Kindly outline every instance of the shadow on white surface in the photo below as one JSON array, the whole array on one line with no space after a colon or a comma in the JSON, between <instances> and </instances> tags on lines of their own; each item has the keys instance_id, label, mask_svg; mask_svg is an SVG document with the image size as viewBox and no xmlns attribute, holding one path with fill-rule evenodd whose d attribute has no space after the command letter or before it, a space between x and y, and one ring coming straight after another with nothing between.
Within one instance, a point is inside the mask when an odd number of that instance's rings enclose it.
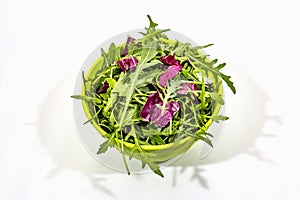
<instances>
[{"instance_id":1,"label":"shadow on white surface","mask_svg":"<svg viewBox=\"0 0 300 200\"><path fill-rule=\"evenodd\" d=\"M270 134L264 134L263 129L267 120L274 120L280 122L278 117L268 116L266 108L268 99L267 94L252 80L244 74L240 72L232 76L236 79L237 95L227 95L225 115L230 116L229 120L225 122L222 130L221 137L213 150L208 156L203 159L196 159L201 157L196 145L183 156L172 164L168 169L173 171L172 183L175 187L178 179L187 179L198 182L201 187L209 189L209 182L204 175L205 171L209 170L209 166L217 164L224 161L227 161L241 154L247 154L260 160L265 162L274 163L255 145L258 140L271 138L277 136ZM72 110L72 100L69 96L73 93L74 74L68 74L53 88L49 92L47 96L40 105L39 112L38 126L39 136L42 144L55 164L56 167L47 174L47 178L51 179L65 170L73 170L82 174L83 178L87 179L94 188L107 194L114 197L117 196L107 186L106 182L107 175L116 173L117 172L102 165L90 156L81 144L75 129ZM136 180L144 181L145 176L136 175ZM186 177L185 171L192 171L191 177Z\"/></svg>"},{"instance_id":2,"label":"shadow on white surface","mask_svg":"<svg viewBox=\"0 0 300 200\"><path fill-rule=\"evenodd\" d=\"M208 189L208 181L203 176L204 166L216 164L220 162L227 161L241 154L246 154L264 162L274 164L274 162L265 155L256 145L257 140L273 138L278 136L271 134L265 134L263 130L265 123L269 120L273 120L280 124L281 122L280 117L276 116L269 116L267 113L267 107L268 97L266 92L261 88L249 77L242 72L239 71L233 74L236 83L237 93L236 95L232 95L227 92L225 98L226 102L226 111L225 115L230 117L230 119L224 123L220 138L211 153L203 159L199 159L199 151L196 151L197 147L191 149L183 156L172 164L174 171L173 185L177 184L175 180L189 168L193 169L191 180L197 180L201 186Z\"/></svg>"},{"instance_id":3,"label":"shadow on white surface","mask_svg":"<svg viewBox=\"0 0 300 200\"><path fill-rule=\"evenodd\" d=\"M51 179L67 170L75 171L80 173L84 179L89 181L92 186L111 196L115 196L110 189L105 186L106 177L105 174L115 173L116 172L101 165L88 154L81 144L75 129L72 111L72 100L70 96L72 96L74 80L72 75L64 76L64 77L55 87L51 89L46 97L40 105L39 109L38 124L37 122L38 127L39 137L42 145L46 150L53 162L55 166L52 170L50 170L46 176L47 179Z\"/></svg>"}]
</instances>

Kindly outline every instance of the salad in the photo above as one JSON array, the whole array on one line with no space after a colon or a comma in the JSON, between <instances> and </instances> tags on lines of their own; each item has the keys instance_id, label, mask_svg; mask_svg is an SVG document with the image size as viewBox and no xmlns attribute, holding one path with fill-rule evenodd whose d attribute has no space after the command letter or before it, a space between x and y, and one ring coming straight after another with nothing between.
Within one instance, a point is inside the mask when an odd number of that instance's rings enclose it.
<instances>
[{"instance_id":1,"label":"salad","mask_svg":"<svg viewBox=\"0 0 300 200\"><path fill-rule=\"evenodd\" d=\"M213 121L218 122L229 118L218 114L221 107L224 103L223 96L223 82L235 93L236 91L230 76L223 74L220 70L225 67L225 63L217 64L217 59L211 61L201 50L212 45L198 46L192 46L188 43L184 43L175 39L169 39L165 33L171 29L157 29L157 24L147 14L150 24L142 33L140 38L133 38L129 36L123 44L119 45L112 43L107 51L101 48L101 55L91 67L87 73L82 72L82 94L71 96L82 101L83 108L88 119L85 123L91 123L106 140L99 147L97 154L105 153L110 147L115 148L121 153L126 170L130 175L130 168L125 157L134 158L140 160L142 166L148 165L153 172L163 177L160 168L160 164L186 152L196 141L200 140L212 146L211 139L212 135L207 131Z\"/></svg>"}]
</instances>

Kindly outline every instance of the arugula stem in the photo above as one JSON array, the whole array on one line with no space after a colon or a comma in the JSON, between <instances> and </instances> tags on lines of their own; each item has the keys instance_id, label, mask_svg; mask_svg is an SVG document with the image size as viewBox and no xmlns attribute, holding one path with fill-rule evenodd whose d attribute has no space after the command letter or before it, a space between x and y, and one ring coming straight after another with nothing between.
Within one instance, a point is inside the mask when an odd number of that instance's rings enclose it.
<instances>
[{"instance_id":1,"label":"arugula stem","mask_svg":"<svg viewBox=\"0 0 300 200\"><path fill-rule=\"evenodd\" d=\"M92 85L95 85L98 80L102 77L106 77L104 73L99 75L93 80Z\"/></svg>"},{"instance_id":2,"label":"arugula stem","mask_svg":"<svg viewBox=\"0 0 300 200\"><path fill-rule=\"evenodd\" d=\"M87 89L86 84L87 80L85 78L84 71L82 71L82 78L85 91Z\"/></svg>"},{"instance_id":3,"label":"arugula stem","mask_svg":"<svg viewBox=\"0 0 300 200\"><path fill-rule=\"evenodd\" d=\"M128 166L124 152L124 141L122 137L121 143L122 157L126 170L128 175L130 175L130 171Z\"/></svg>"},{"instance_id":4,"label":"arugula stem","mask_svg":"<svg viewBox=\"0 0 300 200\"><path fill-rule=\"evenodd\" d=\"M139 93L135 95L138 95L148 97L148 95L143 93L137 88L134 89Z\"/></svg>"},{"instance_id":5,"label":"arugula stem","mask_svg":"<svg viewBox=\"0 0 300 200\"><path fill-rule=\"evenodd\" d=\"M169 127L169 135L172 135L172 118L169 123L170 124Z\"/></svg>"},{"instance_id":6,"label":"arugula stem","mask_svg":"<svg viewBox=\"0 0 300 200\"><path fill-rule=\"evenodd\" d=\"M110 72L110 77L112 80L113 76L113 72L116 67L111 67Z\"/></svg>"},{"instance_id":7,"label":"arugula stem","mask_svg":"<svg viewBox=\"0 0 300 200\"><path fill-rule=\"evenodd\" d=\"M180 123L183 125L191 126L192 127L199 128L199 126L189 123L185 122Z\"/></svg>"},{"instance_id":8,"label":"arugula stem","mask_svg":"<svg viewBox=\"0 0 300 200\"><path fill-rule=\"evenodd\" d=\"M134 97L133 97L135 101L142 105L145 105L145 102L140 101L138 98Z\"/></svg>"},{"instance_id":9,"label":"arugula stem","mask_svg":"<svg viewBox=\"0 0 300 200\"><path fill-rule=\"evenodd\" d=\"M195 121L198 127L200 127L200 124L199 126L197 115L195 110L196 110L195 106L192 100L190 101L192 105L193 110L192 108L192 110L194 115Z\"/></svg>"},{"instance_id":10,"label":"arugula stem","mask_svg":"<svg viewBox=\"0 0 300 200\"><path fill-rule=\"evenodd\" d=\"M101 126L105 127L111 131L112 131L111 128L104 124L99 124L99 126Z\"/></svg>"},{"instance_id":11,"label":"arugula stem","mask_svg":"<svg viewBox=\"0 0 300 200\"><path fill-rule=\"evenodd\" d=\"M166 108L166 105L170 96L172 92L168 91L167 92L165 95L165 98L163 98L163 103L161 111L162 111L161 114L162 117L164 113Z\"/></svg>"},{"instance_id":12,"label":"arugula stem","mask_svg":"<svg viewBox=\"0 0 300 200\"><path fill-rule=\"evenodd\" d=\"M205 107L205 89L204 78L202 75L202 85L201 89L202 89L200 96L201 102L201 106L203 110Z\"/></svg>"},{"instance_id":13,"label":"arugula stem","mask_svg":"<svg viewBox=\"0 0 300 200\"><path fill-rule=\"evenodd\" d=\"M194 84L200 84L198 85L202 84L202 82L196 81L190 81L186 80L188 81L183 80L179 82L183 83L187 83Z\"/></svg>"}]
</instances>

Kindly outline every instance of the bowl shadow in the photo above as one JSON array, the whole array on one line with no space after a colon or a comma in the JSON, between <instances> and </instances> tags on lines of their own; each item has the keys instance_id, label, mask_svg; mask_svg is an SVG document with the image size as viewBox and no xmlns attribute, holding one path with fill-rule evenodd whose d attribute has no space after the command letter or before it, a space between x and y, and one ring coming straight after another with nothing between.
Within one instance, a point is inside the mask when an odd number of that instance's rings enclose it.
<instances>
[{"instance_id":1,"label":"bowl shadow","mask_svg":"<svg viewBox=\"0 0 300 200\"><path fill-rule=\"evenodd\" d=\"M188 169L192 170L191 180L197 180L200 185L205 188L209 188L208 180L202 175L204 171L209 169L209 165L213 165L225 161L227 161L241 154L246 154L264 162L274 164L274 162L263 153L256 145L257 140L272 138L276 137L276 135L270 134L265 134L263 130L265 123L269 120L273 120L281 124L280 116L269 116L267 113L267 107L268 97L267 93L250 78L240 70L239 70L233 74L233 78L235 78L237 93L236 95L231 95L231 92L225 90L225 100L226 106L225 115L230 117L230 120L224 122L220 135L214 147L208 155L203 158L200 157L199 147L193 147L183 156L171 165L174 168L173 185L176 185L176 179Z\"/></svg>"},{"instance_id":2,"label":"bowl shadow","mask_svg":"<svg viewBox=\"0 0 300 200\"><path fill-rule=\"evenodd\" d=\"M200 159L199 146L195 145L186 154L182 156L168 167L173 171L173 177L165 177L172 179L173 186L176 186L178 178L182 178L186 179L185 172L192 169L192 174L189 179L197 182L201 187L209 189L209 182L203 174L208 170L210 165L214 165L232 159L241 154L246 154L256 158L261 161L273 164L273 161L266 156L255 144L259 139L267 139L276 137L276 135L268 134L267 136L263 131L264 125L269 120L273 120L280 123L280 118L276 116L268 116L266 107L268 100L268 96L266 92L255 83L252 79L242 72L238 71L233 74L236 83L237 91L237 95L231 95L228 90L225 94L226 107L225 114L231 118L222 124L220 136L211 152L205 157ZM75 123L73 119L73 109L72 100L69 96L73 95L73 90L76 73L63 76L61 80L51 89L40 105L37 126L41 143L56 166L47 174L47 178L51 179L65 170L74 170L82 174L83 177L87 178L94 187L111 196L115 196L114 192L107 188L105 182L108 175L114 174L117 172L101 164L88 153L81 143L75 128ZM138 180L143 176L136 175Z\"/></svg>"},{"instance_id":3,"label":"bowl shadow","mask_svg":"<svg viewBox=\"0 0 300 200\"><path fill-rule=\"evenodd\" d=\"M81 177L88 180L95 189L99 189L103 192L111 196L115 196L110 189L105 186L105 182L108 174L115 173L115 171L104 166L91 157L81 144L75 128L73 117L72 99L69 97L73 94L73 89L76 75L72 74L68 74L63 77L48 93L44 100L40 103L39 108L37 127L38 128L39 138L43 147L44 148L54 164L53 169L49 171L45 178L49 179L53 178L66 170L70 170L78 172L83 176Z\"/></svg>"}]
</instances>

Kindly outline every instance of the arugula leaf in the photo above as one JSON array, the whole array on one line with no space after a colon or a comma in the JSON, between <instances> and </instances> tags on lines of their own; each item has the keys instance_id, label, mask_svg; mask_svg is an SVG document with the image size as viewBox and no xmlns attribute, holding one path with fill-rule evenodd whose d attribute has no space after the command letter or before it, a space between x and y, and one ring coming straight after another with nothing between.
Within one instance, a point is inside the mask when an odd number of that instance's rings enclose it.
<instances>
[{"instance_id":1,"label":"arugula leaf","mask_svg":"<svg viewBox=\"0 0 300 200\"><path fill-rule=\"evenodd\" d=\"M162 177L163 179L164 176L160 169L159 170L159 166L155 163L146 159L146 162L151 169L152 171L153 169L154 173Z\"/></svg>"},{"instance_id":2,"label":"arugula leaf","mask_svg":"<svg viewBox=\"0 0 300 200\"><path fill-rule=\"evenodd\" d=\"M158 164L155 163L148 158L147 154L150 154L148 153L147 153L142 149L140 145L136 134L134 130L132 134L134 134L133 135L135 143L135 147L134 150L137 151L138 154L142 161L143 167L146 164L150 167L153 172L162 177L164 177L164 176L160 170ZM133 125L132 128L133 129L134 129ZM134 151L133 153L135 153Z\"/></svg>"},{"instance_id":3,"label":"arugula leaf","mask_svg":"<svg viewBox=\"0 0 300 200\"><path fill-rule=\"evenodd\" d=\"M217 116L206 116L206 117L211 119L216 122L219 123L219 121L222 121L230 119L228 118L230 117L219 115Z\"/></svg>"},{"instance_id":4,"label":"arugula leaf","mask_svg":"<svg viewBox=\"0 0 300 200\"><path fill-rule=\"evenodd\" d=\"M206 48L211 46L214 44L209 44L202 46L198 46L192 47L192 49L197 50Z\"/></svg>"},{"instance_id":5,"label":"arugula leaf","mask_svg":"<svg viewBox=\"0 0 300 200\"><path fill-rule=\"evenodd\" d=\"M104 69L109 66L110 62L109 64L109 60L108 57L106 53L103 49L104 48L101 48L101 52L103 59L104 57L104 62L102 68Z\"/></svg>"},{"instance_id":6,"label":"arugula leaf","mask_svg":"<svg viewBox=\"0 0 300 200\"><path fill-rule=\"evenodd\" d=\"M153 22L150 16L151 15L147 15L148 18L150 23L149 27L151 28L155 28L158 24Z\"/></svg>"},{"instance_id":7,"label":"arugula leaf","mask_svg":"<svg viewBox=\"0 0 300 200\"><path fill-rule=\"evenodd\" d=\"M133 42L136 44L142 43L143 44L148 41L154 40L158 41L156 40L159 40L159 38L163 37L162 33L165 32L170 31L170 29L162 29L160 30L156 30L152 32L146 34L143 38L137 39Z\"/></svg>"},{"instance_id":8,"label":"arugula leaf","mask_svg":"<svg viewBox=\"0 0 300 200\"><path fill-rule=\"evenodd\" d=\"M115 84L116 84L116 80L112 78L106 78L105 80L109 85L109 87L114 88Z\"/></svg>"},{"instance_id":9,"label":"arugula leaf","mask_svg":"<svg viewBox=\"0 0 300 200\"><path fill-rule=\"evenodd\" d=\"M143 65L153 58L158 53L157 50L157 42L155 41L151 41L147 43L146 44L143 48L141 52L141 65Z\"/></svg>"},{"instance_id":10,"label":"arugula leaf","mask_svg":"<svg viewBox=\"0 0 300 200\"><path fill-rule=\"evenodd\" d=\"M190 59L193 61L197 62L195 63L191 62L192 65L198 69L202 70L209 71L212 73L221 77L232 91L235 95L236 91L236 90L234 86L232 81L230 79L231 77L224 74L218 70L225 66L223 65L225 64L221 64L221 68L220 66L215 67L213 66L214 62L207 62L205 61L206 57L204 56L205 57L198 56L194 56L188 53L184 54Z\"/></svg>"},{"instance_id":11,"label":"arugula leaf","mask_svg":"<svg viewBox=\"0 0 300 200\"><path fill-rule=\"evenodd\" d=\"M222 97L219 93L215 92L210 92L212 93L209 93L212 99L214 100L218 103L222 105L224 105L224 101Z\"/></svg>"},{"instance_id":12,"label":"arugula leaf","mask_svg":"<svg viewBox=\"0 0 300 200\"><path fill-rule=\"evenodd\" d=\"M115 140L111 137L110 139L101 144L99 150L98 149L97 154L105 153L107 151L109 147L114 147L115 143Z\"/></svg>"},{"instance_id":13,"label":"arugula leaf","mask_svg":"<svg viewBox=\"0 0 300 200\"><path fill-rule=\"evenodd\" d=\"M81 95L72 95L71 98L79 99L87 101L91 101L97 103L101 103L101 102L98 98L94 97L85 96Z\"/></svg>"},{"instance_id":14,"label":"arugula leaf","mask_svg":"<svg viewBox=\"0 0 300 200\"><path fill-rule=\"evenodd\" d=\"M116 60L116 55L117 49L114 43L111 43L110 47L109 48L108 57L108 61L109 65Z\"/></svg>"},{"instance_id":15,"label":"arugula leaf","mask_svg":"<svg viewBox=\"0 0 300 200\"><path fill-rule=\"evenodd\" d=\"M118 123L120 128L121 128L125 125L123 123L133 94L136 86L136 82L138 81L138 76L139 78L140 73L146 65L146 63L154 57L157 53L156 46L156 42L154 41L150 41L142 50L141 55L141 59L139 62L139 63L136 68L133 79L130 80L130 86L129 90L126 91L126 99L125 103L124 108L121 112L122 112L120 119L117 119L117 123Z\"/></svg>"},{"instance_id":16,"label":"arugula leaf","mask_svg":"<svg viewBox=\"0 0 300 200\"><path fill-rule=\"evenodd\" d=\"M173 52L174 53L178 56L182 57L183 56L185 55L185 52L189 50L190 46L190 44L188 43L180 43L175 49Z\"/></svg>"}]
</instances>

